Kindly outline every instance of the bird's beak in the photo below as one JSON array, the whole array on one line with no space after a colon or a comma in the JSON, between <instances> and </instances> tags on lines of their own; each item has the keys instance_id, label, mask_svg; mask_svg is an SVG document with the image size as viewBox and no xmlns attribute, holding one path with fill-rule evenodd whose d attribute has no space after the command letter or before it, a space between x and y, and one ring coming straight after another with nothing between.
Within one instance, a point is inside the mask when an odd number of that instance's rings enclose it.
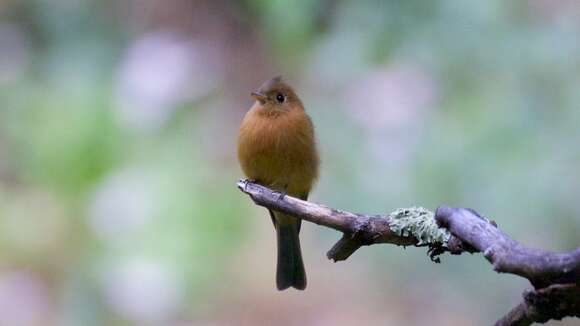
<instances>
[{"instance_id":1,"label":"bird's beak","mask_svg":"<svg viewBox=\"0 0 580 326\"><path fill-rule=\"evenodd\" d=\"M262 104L264 104L267 98L267 96L260 92L256 91L255 92L251 92L251 96L256 100L260 102Z\"/></svg>"}]
</instances>

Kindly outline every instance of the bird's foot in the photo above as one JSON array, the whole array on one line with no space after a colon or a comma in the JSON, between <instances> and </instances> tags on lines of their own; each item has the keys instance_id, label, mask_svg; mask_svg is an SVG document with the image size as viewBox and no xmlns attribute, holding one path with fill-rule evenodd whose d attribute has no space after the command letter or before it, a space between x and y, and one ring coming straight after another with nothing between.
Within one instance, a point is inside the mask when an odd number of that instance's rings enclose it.
<instances>
[{"instance_id":1,"label":"bird's foot","mask_svg":"<svg viewBox=\"0 0 580 326\"><path fill-rule=\"evenodd\" d=\"M246 178L241 178L239 182L243 184L243 190L246 191L247 189L248 184L251 183L255 183L256 181L257 180Z\"/></svg>"},{"instance_id":2,"label":"bird's foot","mask_svg":"<svg viewBox=\"0 0 580 326\"><path fill-rule=\"evenodd\" d=\"M286 192L276 191L274 191L273 194L277 197L276 200L279 201L284 199L284 198L287 194Z\"/></svg>"}]
</instances>

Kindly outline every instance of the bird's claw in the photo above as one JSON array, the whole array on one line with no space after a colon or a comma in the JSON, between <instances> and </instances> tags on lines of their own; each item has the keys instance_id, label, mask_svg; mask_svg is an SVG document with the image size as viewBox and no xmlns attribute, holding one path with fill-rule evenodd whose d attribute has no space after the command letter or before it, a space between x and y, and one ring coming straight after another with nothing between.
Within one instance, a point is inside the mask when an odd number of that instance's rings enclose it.
<instances>
[{"instance_id":1,"label":"bird's claw","mask_svg":"<svg viewBox=\"0 0 580 326\"><path fill-rule=\"evenodd\" d=\"M288 193L278 191L274 191L273 194L277 197L276 200L279 201L284 199L284 198L287 194Z\"/></svg>"},{"instance_id":2,"label":"bird's claw","mask_svg":"<svg viewBox=\"0 0 580 326\"><path fill-rule=\"evenodd\" d=\"M243 179L240 180L240 181L243 185L243 190L246 191L247 191L247 187L249 183L255 183L255 180L247 178Z\"/></svg>"}]
</instances>

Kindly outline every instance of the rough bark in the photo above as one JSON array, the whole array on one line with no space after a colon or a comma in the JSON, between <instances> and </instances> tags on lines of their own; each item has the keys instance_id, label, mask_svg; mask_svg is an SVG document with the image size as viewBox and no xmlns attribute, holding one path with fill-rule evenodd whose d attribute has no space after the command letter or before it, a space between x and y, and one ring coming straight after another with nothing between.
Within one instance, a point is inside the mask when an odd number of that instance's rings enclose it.
<instances>
[{"instance_id":1,"label":"rough bark","mask_svg":"<svg viewBox=\"0 0 580 326\"><path fill-rule=\"evenodd\" d=\"M345 260L361 246L384 243L406 246L428 247L428 253L432 260L439 262L438 256L443 253L460 254L464 252L482 252L484 256L492 265L495 272L514 274L528 279L535 288L523 293L524 300L496 322L496 325L529 325L535 322L542 323L552 319L560 320L565 317L580 317L580 248L567 252L555 252L523 246L500 230L494 222L483 217L473 209L463 208L454 208L442 205L436 211L434 217L438 225L451 233L444 240L428 241L412 232L393 231L395 222L390 215L373 215L353 213L302 200L282 194L253 182L243 180L238 183L238 187L258 205L288 214L307 221L334 229L343 233L341 238L327 253L328 258L337 261ZM440 230L435 225L434 230Z\"/></svg>"},{"instance_id":2,"label":"rough bark","mask_svg":"<svg viewBox=\"0 0 580 326\"><path fill-rule=\"evenodd\" d=\"M453 234L484 254L485 258L492 263L494 270L500 273L511 273L527 278L537 288L556 283L570 283L577 282L580 278L580 248L569 252L561 253L526 247L511 238L495 226L490 223L473 210L442 206L437 209L436 218L440 226L447 228Z\"/></svg>"},{"instance_id":3,"label":"rough bark","mask_svg":"<svg viewBox=\"0 0 580 326\"><path fill-rule=\"evenodd\" d=\"M518 325L519 326L530 325L535 322L538 323L544 323L552 319L556 320L560 320L566 317L573 317L580 318L580 287L576 284L555 284L542 289L525 291L523 295L524 300L494 324L498 326Z\"/></svg>"},{"instance_id":4,"label":"rough bark","mask_svg":"<svg viewBox=\"0 0 580 326\"><path fill-rule=\"evenodd\" d=\"M394 244L400 246L407 246L428 247L428 252L431 258L437 261L437 256L445 252L449 252L453 254L459 254L465 251L473 252L473 249L455 237L451 237L445 247L438 243L420 244L420 240L410 235L402 235L392 230L390 226L390 218L386 215L370 215L353 213L302 200L291 196L285 195L253 182L243 180L238 183L238 187L244 192L258 205L295 216L307 221L334 229L343 233L343 237L333 246L327 254L327 258L337 261L345 260L360 247L374 244L385 243Z\"/></svg>"}]
</instances>

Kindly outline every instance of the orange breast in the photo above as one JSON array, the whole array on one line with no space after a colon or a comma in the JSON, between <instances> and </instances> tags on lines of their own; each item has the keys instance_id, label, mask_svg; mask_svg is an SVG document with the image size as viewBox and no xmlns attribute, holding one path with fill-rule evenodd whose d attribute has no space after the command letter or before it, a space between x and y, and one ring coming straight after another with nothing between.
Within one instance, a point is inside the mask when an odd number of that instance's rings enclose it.
<instances>
[{"instance_id":1,"label":"orange breast","mask_svg":"<svg viewBox=\"0 0 580 326\"><path fill-rule=\"evenodd\" d=\"M309 118L301 108L278 114L264 114L256 108L252 108L243 119L240 129L238 141L238 157L241 167L248 178L255 179L263 184L292 195L302 195L308 193L317 177L319 160L316 149L313 126Z\"/></svg>"}]
</instances>

